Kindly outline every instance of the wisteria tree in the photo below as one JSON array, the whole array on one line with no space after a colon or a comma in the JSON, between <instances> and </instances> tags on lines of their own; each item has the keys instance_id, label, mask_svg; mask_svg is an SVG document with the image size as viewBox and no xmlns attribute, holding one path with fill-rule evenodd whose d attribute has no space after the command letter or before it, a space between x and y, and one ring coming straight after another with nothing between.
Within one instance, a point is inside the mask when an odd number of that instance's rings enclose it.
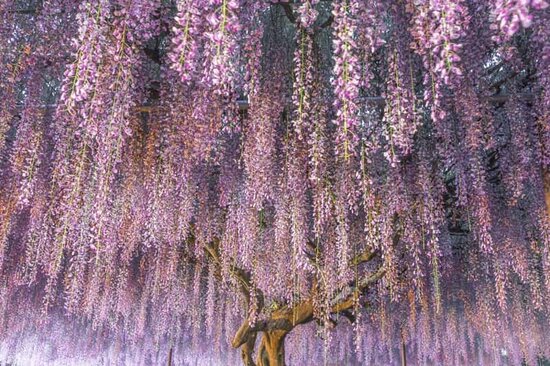
<instances>
[{"instance_id":1,"label":"wisteria tree","mask_svg":"<svg viewBox=\"0 0 550 366\"><path fill-rule=\"evenodd\" d=\"M167 362L185 365L391 365L406 357L410 365L535 365L550 349L550 13L546 0L0 0L0 360L23 365L70 364L149 365Z\"/></svg>"}]
</instances>

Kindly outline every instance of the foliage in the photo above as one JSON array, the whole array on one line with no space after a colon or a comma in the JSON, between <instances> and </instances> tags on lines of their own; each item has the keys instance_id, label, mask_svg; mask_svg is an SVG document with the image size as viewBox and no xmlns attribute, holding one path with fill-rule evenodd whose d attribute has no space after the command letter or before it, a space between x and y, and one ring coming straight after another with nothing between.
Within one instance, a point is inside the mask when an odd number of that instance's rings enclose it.
<instances>
[{"instance_id":1,"label":"foliage","mask_svg":"<svg viewBox=\"0 0 550 366\"><path fill-rule=\"evenodd\" d=\"M0 15L0 356L19 363L161 364L171 348L177 362L236 364L242 361L233 347L241 347L245 363L262 331L258 362L269 349L265 337L283 331L290 364L389 364L396 363L403 338L411 364L534 364L550 347L550 228L548 219L550 200L550 11L545 0L307 0L303 1L205 0L1 0Z\"/></svg>"}]
</instances>

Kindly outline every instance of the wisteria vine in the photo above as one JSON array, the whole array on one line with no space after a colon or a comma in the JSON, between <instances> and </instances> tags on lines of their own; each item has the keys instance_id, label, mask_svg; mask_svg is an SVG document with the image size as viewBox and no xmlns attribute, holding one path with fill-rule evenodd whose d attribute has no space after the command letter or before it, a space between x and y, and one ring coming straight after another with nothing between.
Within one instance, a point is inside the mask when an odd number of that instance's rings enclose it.
<instances>
[{"instance_id":1,"label":"wisteria vine","mask_svg":"<svg viewBox=\"0 0 550 366\"><path fill-rule=\"evenodd\" d=\"M28 1L4 0L0 6L0 360L26 365L64 364L147 365L171 361L175 364L274 366L289 364L398 365L400 351L415 365L536 364L548 357L550 324L550 8L546 0L332 0L170 0L60 0Z\"/></svg>"}]
</instances>

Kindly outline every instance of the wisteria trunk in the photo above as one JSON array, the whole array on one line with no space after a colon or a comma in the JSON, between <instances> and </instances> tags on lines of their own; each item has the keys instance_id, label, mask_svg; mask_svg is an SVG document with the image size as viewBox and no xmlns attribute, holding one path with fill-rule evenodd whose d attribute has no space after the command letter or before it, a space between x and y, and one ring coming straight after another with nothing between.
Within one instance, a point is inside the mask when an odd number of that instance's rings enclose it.
<instances>
[{"instance_id":1,"label":"wisteria trunk","mask_svg":"<svg viewBox=\"0 0 550 366\"><path fill-rule=\"evenodd\" d=\"M253 356L256 339L256 334L252 334L254 335L251 335L246 343L242 345L241 349L241 353L243 361L244 366L256 366L255 362L254 364Z\"/></svg>"},{"instance_id":2,"label":"wisteria trunk","mask_svg":"<svg viewBox=\"0 0 550 366\"><path fill-rule=\"evenodd\" d=\"M258 357L257 366L285 366L285 354L284 343L287 332L279 330L278 331L264 332L261 341L258 352Z\"/></svg>"}]
</instances>

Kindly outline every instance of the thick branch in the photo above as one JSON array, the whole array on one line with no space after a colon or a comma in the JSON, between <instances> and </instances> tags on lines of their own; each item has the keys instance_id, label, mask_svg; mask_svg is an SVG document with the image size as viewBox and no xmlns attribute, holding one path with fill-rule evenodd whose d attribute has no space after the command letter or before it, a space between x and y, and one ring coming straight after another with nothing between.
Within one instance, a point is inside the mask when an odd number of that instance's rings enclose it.
<instances>
[{"instance_id":1,"label":"thick branch","mask_svg":"<svg viewBox=\"0 0 550 366\"><path fill-rule=\"evenodd\" d=\"M279 330L286 331L291 331L295 326L309 322L313 319L313 307L311 299L307 299L290 308L286 307L274 311L268 319L260 320L255 323L254 326L250 326L246 327L246 331L251 332L270 332ZM236 333L238 334L240 330Z\"/></svg>"},{"instance_id":2,"label":"thick branch","mask_svg":"<svg viewBox=\"0 0 550 366\"><path fill-rule=\"evenodd\" d=\"M252 287L250 283L250 274L234 265L230 265L230 274L238 281L240 289L248 304L251 295L250 290ZM221 272L222 265L219 250L219 240L214 240L213 242L205 246L205 250L212 260L218 267Z\"/></svg>"},{"instance_id":3,"label":"thick branch","mask_svg":"<svg viewBox=\"0 0 550 366\"><path fill-rule=\"evenodd\" d=\"M241 350L241 356L243 360L244 365L247 366L256 366L255 362L254 364L253 356L256 339L256 333L253 333L252 335L248 337L247 341L242 345Z\"/></svg>"},{"instance_id":4,"label":"thick branch","mask_svg":"<svg viewBox=\"0 0 550 366\"><path fill-rule=\"evenodd\" d=\"M253 288L250 282L250 274L244 270L234 265L230 265L230 274L238 281L240 290L247 304L247 311L251 313L251 305L250 301L254 296L256 301L257 311L263 310L264 297L262 292L258 289ZM243 346L242 352L243 360L253 366L252 353L256 337L256 333L250 326L251 320L247 316L236 333L232 341L232 347L237 348ZM222 265L219 250L219 240L215 240L204 248L206 252L217 267L221 274Z\"/></svg>"},{"instance_id":5,"label":"thick branch","mask_svg":"<svg viewBox=\"0 0 550 366\"><path fill-rule=\"evenodd\" d=\"M245 319L237 331L232 341L232 347L241 349L241 355L245 365L256 366L252 360L254 346L256 338L258 332L264 332L257 357L257 366L266 365L284 365L284 340L287 334L297 326L314 320L314 313L313 298L318 290L316 281L314 279L309 297L292 307L284 307L273 312L267 319L258 320L252 325L250 315ZM357 300L368 288L385 274L385 270L381 267L374 273L356 282L349 284L336 296L331 304L330 312L328 321L335 326L336 322L330 314L340 314L352 323L356 320L352 310ZM350 266L354 266L371 261L379 254L369 248L355 256L350 262ZM216 262L220 263L217 247L207 247L207 251ZM249 285L249 275L234 268L236 277L241 277ZM261 312L263 305L263 297L259 309Z\"/></svg>"},{"instance_id":6,"label":"thick branch","mask_svg":"<svg viewBox=\"0 0 550 366\"><path fill-rule=\"evenodd\" d=\"M313 308L311 300L306 300L291 308L283 308L272 313L269 319L257 321L252 327L248 318L243 323L236 333L232 341L232 346L236 348L240 347L248 341L250 337L258 332L263 332L284 331L289 332L297 325L306 323L313 320Z\"/></svg>"},{"instance_id":7,"label":"thick branch","mask_svg":"<svg viewBox=\"0 0 550 366\"><path fill-rule=\"evenodd\" d=\"M250 320L247 316L235 334L232 341L232 348L238 348L248 342L253 335L254 338L258 330L255 325L254 329L250 324Z\"/></svg>"},{"instance_id":8,"label":"thick branch","mask_svg":"<svg viewBox=\"0 0 550 366\"><path fill-rule=\"evenodd\" d=\"M351 261L351 266L357 266L363 263L365 263L371 261L377 254L377 252L372 250L370 248L355 256Z\"/></svg>"},{"instance_id":9,"label":"thick branch","mask_svg":"<svg viewBox=\"0 0 550 366\"><path fill-rule=\"evenodd\" d=\"M335 313L339 313L351 309L354 305L357 299L362 293L379 280L384 276L386 272L384 268L380 267L376 272L362 279L357 283L350 287L348 287L338 294L333 301L332 312Z\"/></svg>"},{"instance_id":10,"label":"thick branch","mask_svg":"<svg viewBox=\"0 0 550 366\"><path fill-rule=\"evenodd\" d=\"M248 326L247 331L252 332L265 331L269 332L277 330L287 331L288 332L298 325L307 323L313 320L313 300L310 298L303 301L291 308L285 308L275 311L269 319L257 322L254 327ZM343 313L351 322L353 319L347 311L353 307L357 298L385 275L385 269L381 266L376 272L361 279L359 282L345 288L332 300L331 314ZM370 260L376 255L372 255Z\"/></svg>"},{"instance_id":11,"label":"thick branch","mask_svg":"<svg viewBox=\"0 0 550 366\"><path fill-rule=\"evenodd\" d=\"M285 14L291 23L296 23L296 17L290 3L277 3L275 4L279 5L284 8Z\"/></svg>"},{"instance_id":12,"label":"thick branch","mask_svg":"<svg viewBox=\"0 0 550 366\"><path fill-rule=\"evenodd\" d=\"M233 264L229 267L230 275L237 280L239 288L245 299L249 314L243 321L232 341L232 347L241 349L242 358L245 365L256 366L253 361L253 351L257 333L264 331L264 335L279 334L281 340L284 340L284 336L298 325L307 323L314 320L313 296L317 290L314 282L310 296L293 307L284 307L273 312L268 319L260 320L253 322L251 317L263 311L264 301L263 293L251 285L251 274ZM335 314L340 313L350 321L354 321L353 314L349 311L354 305L361 294L386 273L381 267L377 272L366 277L355 283L350 284L337 295L332 302L330 313ZM219 246L219 240L216 239L204 247L205 252L216 266L218 277L223 278L221 273L223 266ZM354 266L371 261L377 256L377 252L368 248L350 260L350 266ZM256 301L257 308L252 314L251 301L254 297Z\"/></svg>"},{"instance_id":13,"label":"thick branch","mask_svg":"<svg viewBox=\"0 0 550 366\"><path fill-rule=\"evenodd\" d=\"M319 25L319 29L323 29L328 27L332 24L334 20L334 16L331 14L324 22Z\"/></svg>"}]
</instances>

